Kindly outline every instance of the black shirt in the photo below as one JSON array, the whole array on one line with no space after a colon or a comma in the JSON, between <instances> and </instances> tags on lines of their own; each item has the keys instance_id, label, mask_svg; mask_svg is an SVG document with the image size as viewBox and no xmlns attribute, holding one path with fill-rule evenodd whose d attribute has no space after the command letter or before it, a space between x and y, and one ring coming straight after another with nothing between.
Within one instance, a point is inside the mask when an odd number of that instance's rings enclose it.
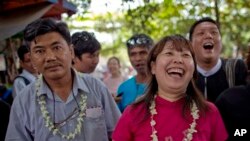
<instances>
[{"instance_id":1,"label":"black shirt","mask_svg":"<svg viewBox=\"0 0 250 141\"><path fill-rule=\"evenodd\" d=\"M8 122L9 122L10 106L5 102L0 99L0 140L3 141L4 141L6 132L7 130Z\"/></svg>"},{"instance_id":2,"label":"black shirt","mask_svg":"<svg viewBox=\"0 0 250 141\"><path fill-rule=\"evenodd\" d=\"M200 73L198 73L198 79L196 80L196 84L199 90L203 93L204 93L205 87L205 80L206 78L207 96L207 100L212 101L210 102L215 102L216 98L225 90L229 88L229 85L227 81L227 77L224 69L225 65L225 60L222 59L222 65L220 69L214 74L210 76L206 77L204 76ZM235 66L235 85L244 85L246 84L247 70L245 63L244 64L243 60L238 60Z\"/></svg>"},{"instance_id":3,"label":"black shirt","mask_svg":"<svg viewBox=\"0 0 250 141\"><path fill-rule=\"evenodd\" d=\"M228 141L249 141L250 135L250 121L249 123L250 117L250 84L249 84L245 86L239 86L228 89L221 94L218 98L215 103L219 110L221 114L227 130L229 134L229 138ZM242 136L239 136L235 133L238 128L238 132L242 129L246 129L247 133ZM235 134L236 136L233 135Z\"/></svg>"}]
</instances>

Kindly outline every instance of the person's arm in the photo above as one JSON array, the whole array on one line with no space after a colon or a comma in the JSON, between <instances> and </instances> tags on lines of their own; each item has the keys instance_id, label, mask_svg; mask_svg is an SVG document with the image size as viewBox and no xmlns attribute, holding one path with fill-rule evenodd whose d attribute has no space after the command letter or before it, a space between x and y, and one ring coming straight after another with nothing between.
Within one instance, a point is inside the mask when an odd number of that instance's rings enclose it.
<instances>
[{"instance_id":1,"label":"person's arm","mask_svg":"<svg viewBox=\"0 0 250 141\"><path fill-rule=\"evenodd\" d=\"M111 136L114 129L121 115L121 114L113 98L106 87L104 86L103 85L101 89L102 95L102 102L104 110L104 114L107 127L108 134L110 139L111 139Z\"/></svg>"},{"instance_id":2,"label":"person's arm","mask_svg":"<svg viewBox=\"0 0 250 141\"><path fill-rule=\"evenodd\" d=\"M33 140L29 130L25 125L27 118L25 118L25 114L21 104L20 105L19 99L16 99L13 104L11 110L10 116L9 123L6 135L5 141L31 141Z\"/></svg>"},{"instance_id":3,"label":"person's arm","mask_svg":"<svg viewBox=\"0 0 250 141\"><path fill-rule=\"evenodd\" d=\"M117 105L120 111L123 112L124 108L123 107L123 102L122 104L123 100L122 102L122 96L124 93L122 87L123 82L118 88L117 91L117 95L121 95L121 96L117 98L119 98L119 102L117 102ZM117 99L116 101L118 101Z\"/></svg>"},{"instance_id":4,"label":"person's arm","mask_svg":"<svg viewBox=\"0 0 250 141\"><path fill-rule=\"evenodd\" d=\"M112 140L115 141L129 141L133 139L132 131L131 131L132 129L131 124L133 124L131 119L133 119L131 118L135 116L131 113L131 108L129 105L128 108L126 108L124 112L118 122L112 135Z\"/></svg>"},{"instance_id":5,"label":"person's arm","mask_svg":"<svg viewBox=\"0 0 250 141\"><path fill-rule=\"evenodd\" d=\"M118 95L114 95L114 99L116 103L119 103L120 102L122 98L123 92L120 93L116 94Z\"/></svg>"}]
</instances>

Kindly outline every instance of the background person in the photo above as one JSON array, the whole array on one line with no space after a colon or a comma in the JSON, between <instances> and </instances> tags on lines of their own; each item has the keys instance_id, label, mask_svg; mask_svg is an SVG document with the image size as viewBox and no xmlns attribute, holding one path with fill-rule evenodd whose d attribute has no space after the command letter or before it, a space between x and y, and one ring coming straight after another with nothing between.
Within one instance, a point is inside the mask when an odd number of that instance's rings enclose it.
<instances>
[{"instance_id":1,"label":"background person","mask_svg":"<svg viewBox=\"0 0 250 141\"><path fill-rule=\"evenodd\" d=\"M8 125L9 119L10 109L10 105L5 102L4 101L0 99L0 140L3 141L4 141Z\"/></svg>"},{"instance_id":2,"label":"background person","mask_svg":"<svg viewBox=\"0 0 250 141\"><path fill-rule=\"evenodd\" d=\"M127 105L128 105L135 101L135 99L143 94L145 90L147 78L146 69L146 63L149 52L153 45L153 40L148 35L144 34L135 34L137 35L133 35L130 39L129 38L126 44L127 46L129 59L134 69L136 70L137 74L131 78L122 83L119 87L117 93L119 95L121 95L121 100L118 104L119 109L123 112Z\"/></svg>"},{"instance_id":3,"label":"background person","mask_svg":"<svg viewBox=\"0 0 250 141\"><path fill-rule=\"evenodd\" d=\"M203 93L205 97L208 101L214 102L221 92L228 88L229 88L229 84L236 85L241 85L246 83L245 78L246 80L247 70L243 60L236 60L234 59L229 61L224 59L220 58L222 47L221 35L219 30L218 25L212 18L207 17L196 21L191 27L189 33L189 38L193 46L196 57L198 74L198 78L196 82L197 86ZM231 70L231 74L225 72L230 72Z\"/></svg>"},{"instance_id":4,"label":"background person","mask_svg":"<svg viewBox=\"0 0 250 141\"><path fill-rule=\"evenodd\" d=\"M248 85L236 86L228 89L221 93L221 95L217 98L216 103L215 103L218 108L220 111L227 130L229 134L229 138L228 141L249 141L250 135L249 136L250 128L249 120L250 118L250 82L248 79ZM246 63L248 64L248 73L250 70L250 48L249 46L249 50ZM241 131L242 129L246 129L247 133L240 137L238 133L237 135L237 129L239 132L241 136ZM248 74L248 78L250 78L250 73Z\"/></svg>"},{"instance_id":5,"label":"background person","mask_svg":"<svg viewBox=\"0 0 250 141\"><path fill-rule=\"evenodd\" d=\"M5 85L0 82L0 99L9 104L10 105L12 105L13 100L12 93L12 88L9 88L5 86Z\"/></svg>"},{"instance_id":6,"label":"background person","mask_svg":"<svg viewBox=\"0 0 250 141\"><path fill-rule=\"evenodd\" d=\"M6 137L6 141L12 140L23 141L39 140L44 141L50 140L57 141L67 140L78 141L82 140L91 141L108 141L120 116L120 112L117 106L107 88L100 81L86 74L78 73L72 68L72 61L74 58L74 50L71 41L70 33L66 24L52 19L38 19L27 26L24 31L25 39L26 41L31 43L30 50L32 62L41 74L37 80L25 88L16 98L13 103Z\"/></svg>"},{"instance_id":7,"label":"background person","mask_svg":"<svg viewBox=\"0 0 250 141\"><path fill-rule=\"evenodd\" d=\"M206 102L198 89L196 89L193 76L195 76L196 71L195 66L194 54L191 45L187 39L179 35L172 36L167 36L163 38L154 46L149 55L147 66L149 81L146 93L143 97L134 104L127 107L121 117L112 136L113 140L118 141L147 141L151 140L156 141L170 141L183 141L187 140L198 141L225 141L227 137L227 134L218 110L212 103Z\"/></svg>"},{"instance_id":8,"label":"background person","mask_svg":"<svg viewBox=\"0 0 250 141\"><path fill-rule=\"evenodd\" d=\"M77 32L72 35L72 42L74 46L75 57L73 61L73 65L76 70L83 73L90 73L94 72L95 69L99 62L99 56L101 48L101 46L98 40L90 33L86 31L81 31L83 32Z\"/></svg>"},{"instance_id":9,"label":"background person","mask_svg":"<svg viewBox=\"0 0 250 141\"><path fill-rule=\"evenodd\" d=\"M120 98L116 98L117 94L117 91L120 84L126 80L126 78L122 75L120 70L121 68L121 66L119 58L118 58L114 56L109 58L107 64L109 72L110 75L105 79L103 81L104 83L107 87L112 95L116 100L116 101L120 101Z\"/></svg>"},{"instance_id":10,"label":"background person","mask_svg":"<svg viewBox=\"0 0 250 141\"><path fill-rule=\"evenodd\" d=\"M29 84L35 81L38 74L38 73L33 64L32 63L30 56L29 47L25 45L23 45L19 47L17 51L19 59L20 59L20 64L22 71L22 73L17 76L14 81L13 85L13 89L12 94L13 98L15 98L19 92Z\"/></svg>"},{"instance_id":11,"label":"background person","mask_svg":"<svg viewBox=\"0 0 250 141\"><path fill-rule=\"evenodd\" d=\"M250 43L248 46L248 54L246 60L247 67L248 69L248 73L247 82L250 83Z\"/></svg>"}]
</instances>

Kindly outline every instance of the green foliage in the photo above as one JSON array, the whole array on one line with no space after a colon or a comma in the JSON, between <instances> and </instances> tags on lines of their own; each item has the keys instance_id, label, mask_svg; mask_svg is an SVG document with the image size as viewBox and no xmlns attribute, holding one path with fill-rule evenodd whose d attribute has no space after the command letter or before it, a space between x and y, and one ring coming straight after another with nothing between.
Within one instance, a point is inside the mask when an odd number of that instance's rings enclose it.
<instances>
[{"instance_id":1,"label":"green foliage","mask_svg":"<svg viewBox=\"0 0 250 141\"><path fill-rule=\"evenodd\" d=\"M246 51L250 38L250 16L250 3L246 1L236 0L180 0L176 1L172 0L163 0L160 2L157 0L123 0L123 4L130 7L137 2L142 2L135 8L130 8L116 13L109 12L105 14L99 15L89 18L85 16L87 12L77 16L76 19L81 21L90 20L94 22L94 29L99 32L103 32L110 33L113 39L112 43L103 43L103 47L102 54L107 56L120 54L124 56L124 49L126 52L125 44L126 40L132 35L136 33L146 33L155 39L155 42L165 35L176 34L181 34L187 37L190 27L194 21L202 17L208 16L213 18L220 22L223 45L224 45L223 51L223 55L227 57L231 57L235 48L237 54L241 51ZM217 8L214 3L219 3ZM82 0L84 1L91 2L88 0Z\"/></svg>"}]
</instances>

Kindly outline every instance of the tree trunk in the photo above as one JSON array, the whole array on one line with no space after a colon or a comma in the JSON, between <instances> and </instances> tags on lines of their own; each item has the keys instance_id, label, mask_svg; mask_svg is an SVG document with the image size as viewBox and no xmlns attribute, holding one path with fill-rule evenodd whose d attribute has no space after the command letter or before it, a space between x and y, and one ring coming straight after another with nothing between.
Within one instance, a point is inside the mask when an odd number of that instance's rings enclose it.
<instances>
[{"instance_id":1,"label":"tree trunk","mask_svg":"<svg viewBox=\"0 0 250 141\"><path fill-rule=\"evenodd\" d=\"M219 28L219 31L221 29L220 18L220 14L218 6L218 0L214 0L215 4L215 12L216 20L218 24Z\"/></svg>"}]
</instances>

